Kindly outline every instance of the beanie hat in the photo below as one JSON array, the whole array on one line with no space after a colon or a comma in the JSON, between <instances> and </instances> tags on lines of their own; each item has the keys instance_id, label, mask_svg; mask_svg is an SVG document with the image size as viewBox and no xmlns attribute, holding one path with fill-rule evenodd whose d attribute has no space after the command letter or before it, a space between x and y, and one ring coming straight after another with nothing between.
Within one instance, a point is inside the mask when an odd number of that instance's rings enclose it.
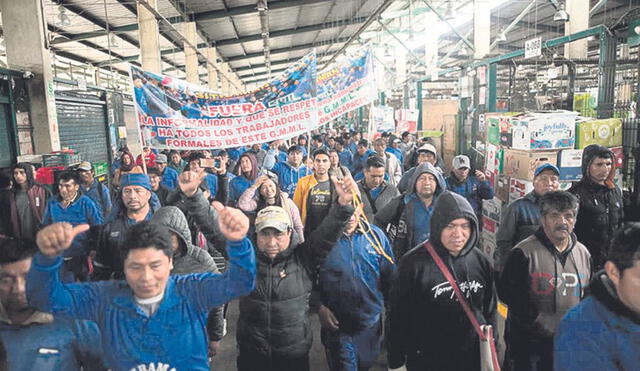
<instances>
[{"instance_id":1,"label":"beanie hat","mask_svg":"<svg viewBox=\"0 0 640 371\"><path fill-rule=\"evenodd\" d=\"M152 192L151 184L148 175L144 174L134 173L128 173L122 175L120 183L120 187L123 188L127 186L139 186L144 188Z\"/></svg>"}]
</instances>

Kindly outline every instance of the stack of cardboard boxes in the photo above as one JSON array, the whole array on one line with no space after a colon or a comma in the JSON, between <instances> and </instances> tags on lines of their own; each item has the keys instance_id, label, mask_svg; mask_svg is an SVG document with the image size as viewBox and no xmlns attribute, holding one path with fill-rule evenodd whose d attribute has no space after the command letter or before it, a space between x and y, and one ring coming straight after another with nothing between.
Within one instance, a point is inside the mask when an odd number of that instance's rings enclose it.
<instances>
[{"instance_id":1,"label":"stack of cardboard boxes","mask_svg":"<svg viewBox=\"0 0 640 371\"><path fill-rule=\"evenodd\" d=\"M517 113L490 113L485 116L487 134L486 153L486 168L490 173L489 180L495 191L495 199L483 202L482 231L483 250L492 256L496 245L496 234L500 221L500 217L508 204L532 191L534 171L540 164L549 163L557 166L560 170L561 189L569 189L573 181L578 181L582 174L581 167L582 149L591 144L598 144L611 148L618 159L618 166L622 165L622 125L619 119L596 120L589 118L579 117L577 112L557 110L558 111L541 111L523 114Z\"/></svg>"}]
</instances>

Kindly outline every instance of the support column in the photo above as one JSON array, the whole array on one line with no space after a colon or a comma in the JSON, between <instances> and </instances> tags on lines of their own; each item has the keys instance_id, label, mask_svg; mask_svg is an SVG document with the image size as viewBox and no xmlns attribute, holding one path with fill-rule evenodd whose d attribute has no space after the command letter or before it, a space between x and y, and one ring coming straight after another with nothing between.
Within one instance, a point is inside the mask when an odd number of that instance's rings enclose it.
<instances>
[{"instance_id":1,"label":"support column","mask_svg":"<svg viewBox=\"0 0 640 371\"><path fill-rule=\"evenodd\" d=\"M565 35L573 34L585 30L589 28L589 10L590 2L582 0L566 0L566 10L569 15L569 21L565 23ZM581 39L565 44L564 56L568 59L583 58L587 58L588 44L588 39Z\"/></svg>"},{"instance_id":2,"label":"support column","mask_svg":"<svg viewBox=\"0 0 640 371\"><path fill-rule=\"evenodd\" d=\"M143 5L137 4L138 24L138 29L140 44L140 55L142 67L143 69L153 73L162 74L162 64L160 55L159 34L157 21L154 15L150 12ZM157 9L157 0L145 0L148 4Z\"/></svg>"},{"instance_id":3,"label":"support column","mask_svg":"<svg viewBox=\"0 0 640 371\"><path fill-rule=\"evenodd\" d=\"M214 91L219 91L218 78L218 71L214 67L207 63L208 81L208 88ZM208 59L213 62L218 66L217 62L217 50L213 47L208 47L206 51Z\"/></svg>"},{"instance_id":4,"label":"support column","mask_svg":"<svg viewBox=\"0 0 640 371\"><path fill-rule=\"evenodd\" d=\"M34 150L36 154L48 153L60 150L60 144L52 69L50 51L45 48L46 43L43 14L40 0L26 0L22 1L6 0L0 0L0 9L2 9L2 20L6 47L8 68L33 72L34 77L26 81L30 101L29 114L33 129Z\"/></svg>"},{"instance_id":5,"label":"support column","mask_svg":"<svg viewBox=\"0 0 640 371\"><path fill-rule=\"evenodd\" d=\"M474 59L481 59L490 53L490 47L491 23L490 14L491 8L489 0L474 0L474 50Z\"/></svg>"},{"instance_id":6,"label":"support column","mask_svg":"<svg viewBox=\"0 0 640 371\"><path fill-rule=\"evenodd\" d=\"M598 118L609 118L613 117L614 111L615 82L616 60L616 53L617 49L616 38L605 29L600 34L600 43L599 58L598 91L597 114Z\"/></svg>"},{"instance_id":7,"label":"support column","mask_svg":"<svg viewBox=\"0 0 640 371\"><path fill-rule=\"evenodd\" d=\"M222 73L220 78L222 94L225 95L230 95L229 87L230 87L229 77L227 64L222 62L221 67L221 71Z\"/></svg>"},{"instance_id":8,"label":"support column","mask_svg":"<svg viewBox=\"0 0 640 371\"><path fill-rule=\"evenodd\" d=\"M185 42L184 45L185 60L186 76L186 80L191 83L195 84L199 84L198 59L197 50L188 46ZM184 36L189 42L192 45L197 46L197 39L196 22L187 22L183 23L182 32Z\"/></svg>"}]
</instances>

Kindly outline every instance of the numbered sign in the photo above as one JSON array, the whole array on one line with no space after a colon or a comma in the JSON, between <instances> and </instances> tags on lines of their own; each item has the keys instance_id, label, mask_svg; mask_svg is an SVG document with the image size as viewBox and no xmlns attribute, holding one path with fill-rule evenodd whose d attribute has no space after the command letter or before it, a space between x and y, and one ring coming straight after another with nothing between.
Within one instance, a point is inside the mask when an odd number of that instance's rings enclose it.
<instances>
[{"instance_id":1,"label":"numbered sign","mask_svg":"<svg viewBox=\"0 0 640 371\"><path fill-rule=\"evenodd\" d=\"M541 55L541 46L542 42L540 37L529 40L528 39L525 43L525 59L536 57Z\"/></svg>"}]
</instances>

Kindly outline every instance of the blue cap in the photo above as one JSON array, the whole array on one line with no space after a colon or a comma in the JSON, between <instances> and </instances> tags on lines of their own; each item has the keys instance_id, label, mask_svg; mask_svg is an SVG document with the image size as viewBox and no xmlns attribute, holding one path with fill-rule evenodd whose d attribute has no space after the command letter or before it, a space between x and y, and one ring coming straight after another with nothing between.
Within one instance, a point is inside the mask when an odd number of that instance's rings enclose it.
<instances>
[{"instance_id":1,"label":"blue cap","mask_svg":"<svg viewBox=\"0 0 640 371\"><path fill-rule=\"evenodd\" d=\"M549 163L545 163L537 167L534 173L534 177L539 175L542 172L546 170L551 170L555 172L558 176L560 175L559 170L555 165Z\"/></svg>"},{"instance_id":2,"label":"blue cap","mask_svg":"<svg viewBox=\"0 0 640 371\"><path fill-rule=\"evenodd\" d=\"M152 192L151 184L148 175L140 173L127 173L122 175L120 183L120 187L123 188L127 186L139 186L144 188Z\"/></svg>"}]
</instances>

